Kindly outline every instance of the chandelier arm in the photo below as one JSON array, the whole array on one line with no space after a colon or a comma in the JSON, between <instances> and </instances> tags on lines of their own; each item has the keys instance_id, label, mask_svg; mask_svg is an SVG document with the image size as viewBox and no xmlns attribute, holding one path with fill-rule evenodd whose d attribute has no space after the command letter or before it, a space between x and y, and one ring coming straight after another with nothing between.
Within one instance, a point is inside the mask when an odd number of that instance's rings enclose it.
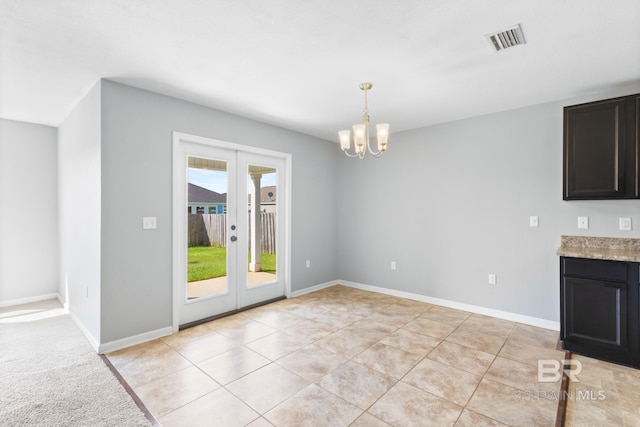
<instances>
[{"instance_id":1,"label":"chandelier arm","mask_svg":"<svg viewBox=\"0 0 640 427\"><path fill-rule=\"evenodd\" d=\"M367 151L372 155L375 157L381 157L384 152L381 150L375 151L371 148L370 141L369 124L367 119L366 132L366 143ZM367 118L368 120L368 115Z\"/></svg>"},{"instance_id":2,"label":"chandelier arm","mask_svg":"<svg viewBox=\"0 0 640 427\"><path fill-rule=\"evenodd\" d=\"M351 158L358 157L359 157L359 154L356 152L355 154L351 154L346 150L342 150L347 156Z\"/></svg>"},{"instance_id":3,"label":"chandelier arm","mask_svg":"<svg viewBox=\"0 0 640 427\"><path fill-rule=\"evenodd\" d=\"M385 152L381 150L377 151L374 151L369 147L368 146L368 150L370 154L376 157L379 157Z\"/></svg>"}]
</instances>

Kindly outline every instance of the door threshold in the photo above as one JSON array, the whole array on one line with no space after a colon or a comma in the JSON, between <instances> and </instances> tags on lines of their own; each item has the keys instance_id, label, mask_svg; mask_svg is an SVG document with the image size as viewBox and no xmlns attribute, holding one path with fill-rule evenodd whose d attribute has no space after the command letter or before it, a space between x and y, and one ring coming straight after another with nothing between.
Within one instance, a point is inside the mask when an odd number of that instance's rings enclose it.
<instances>
[{"instance_id":1,"label":"door threshold","mask_svg":"<svg viewBox=\"0 0 640 427\"><path fill-rule=\"evenodd\" d=\"M268 300L254 304L238 309L233 310L220 314L212 316L191 322L178 326L180 331L193 327L215 320L226 317L248 310L282 300L287 298L284 295L279 297Z\"/></svg>"}]
</instances>

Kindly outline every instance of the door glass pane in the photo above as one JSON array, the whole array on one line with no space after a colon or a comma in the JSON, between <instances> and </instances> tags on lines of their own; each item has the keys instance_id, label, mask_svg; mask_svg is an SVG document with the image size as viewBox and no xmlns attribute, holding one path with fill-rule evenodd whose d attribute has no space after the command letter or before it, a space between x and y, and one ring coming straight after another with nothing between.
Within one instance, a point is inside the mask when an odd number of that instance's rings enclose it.
<instances>
[{"instance_id":1,"label":"door glass pane","mask_svg":"<svg viewBox=\"0 0 640 427\"><path fill-rule=\"evenodd\" d=\"M249 242L248 269L248 281L247 286L249 288L276 281L277 277L276 264L276 248L277 182L277 168L249 164L248 169L247 189L248 197L248 208L247 217Z\"/></svg>"},{"instance_id":2,"label":"door glass pane","mask_svg":"<svg viewBox=\"0 0 640 427\"><path fill-rule=\"evenodd\" d=\"M227 161L208 159L188 156L188 192L187 210L188 219L187 242L187 300L194 300L198 298L228 294L227 272L226 225L226 211L228 184Z\"/></svg>"}]
</instances>

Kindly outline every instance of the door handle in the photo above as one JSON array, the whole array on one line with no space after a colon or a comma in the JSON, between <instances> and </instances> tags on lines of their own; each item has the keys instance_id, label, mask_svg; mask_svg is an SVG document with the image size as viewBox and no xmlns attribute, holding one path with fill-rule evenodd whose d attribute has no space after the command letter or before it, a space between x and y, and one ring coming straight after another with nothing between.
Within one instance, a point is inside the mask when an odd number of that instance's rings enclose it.
<instances>
[{"instance_id":1,"label":"door handle","mask_svg":"<svg viewBox=\"0 0 640 427\"><path fill-rule=\"evenodd\" d=\"M237 237L235 236L231 236L230 239L233 243L234 242L237 240Z\"/></svg>"}]
</instances>

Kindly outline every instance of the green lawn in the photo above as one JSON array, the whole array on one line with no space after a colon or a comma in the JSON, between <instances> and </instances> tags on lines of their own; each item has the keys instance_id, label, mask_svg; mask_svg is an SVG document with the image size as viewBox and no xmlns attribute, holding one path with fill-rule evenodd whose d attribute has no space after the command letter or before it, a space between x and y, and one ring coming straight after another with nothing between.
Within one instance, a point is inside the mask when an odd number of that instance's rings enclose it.
<instances>
[{"instance_id":1,"label":"green lawn","mask_svg":"<svg viewBox=\"0 0 640 427\"><path fill-rule=\"evenodd\" d=\"M212 247L188 247L188 282L195 281L224 276L226 275L226 248ZM276 254L261 253L262 271L276 274Z\"/></svg>"}]
</instances>

